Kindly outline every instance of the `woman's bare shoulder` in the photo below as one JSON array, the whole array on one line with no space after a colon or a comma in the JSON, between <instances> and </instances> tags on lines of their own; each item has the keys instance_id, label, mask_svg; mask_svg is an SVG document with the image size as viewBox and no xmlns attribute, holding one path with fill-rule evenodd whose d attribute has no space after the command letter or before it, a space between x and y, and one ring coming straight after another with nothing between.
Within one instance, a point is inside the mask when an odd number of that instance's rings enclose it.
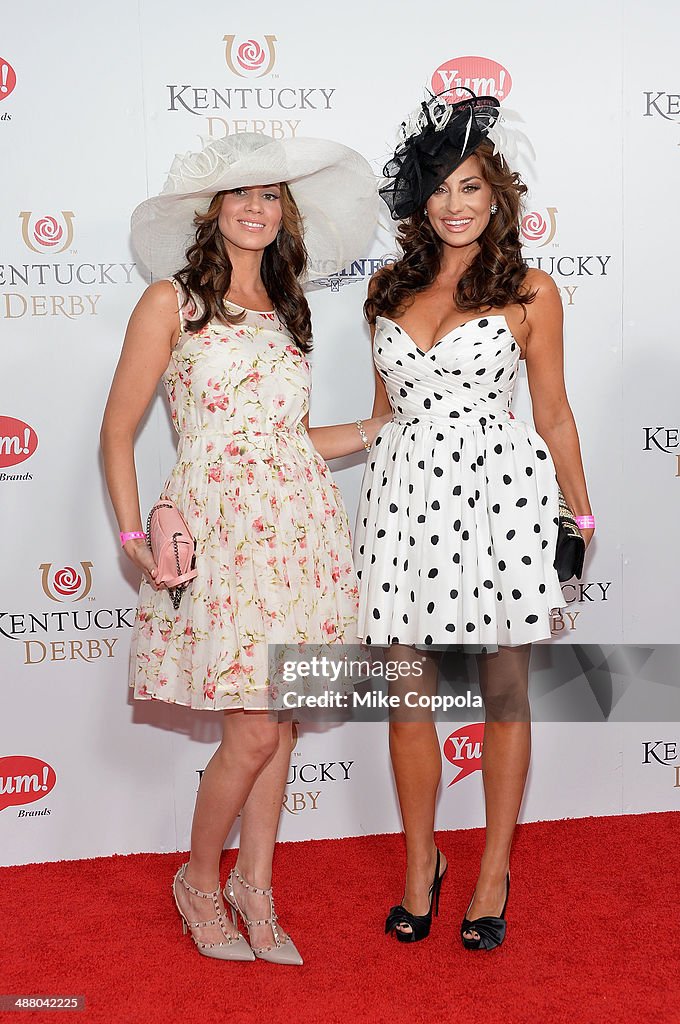
<instances>
[{"instance_id":1,"label":"woman's bare shoulder","mask_svg":"<svg viewBox=\"0 0 680 1024\"><path fill-rule=\"evenodd\" d=\"M523 282L527 292L535 292L545 298L552 297L559 297L559 291L552 277L544 271L536 268L529 268Z\"/></svg>"}]
</instances>

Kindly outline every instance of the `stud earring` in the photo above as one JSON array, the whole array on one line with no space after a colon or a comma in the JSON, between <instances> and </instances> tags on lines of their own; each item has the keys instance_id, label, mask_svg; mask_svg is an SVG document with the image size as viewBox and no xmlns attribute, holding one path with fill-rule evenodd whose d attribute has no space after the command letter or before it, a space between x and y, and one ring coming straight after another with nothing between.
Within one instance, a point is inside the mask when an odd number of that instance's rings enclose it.
<instances>
[{"instance_id":1,"label":"stud earring","mask_svg":"<svg viewBox=\"0 0 680 1024\"><path fill-rule=\"evenodd\" d=\"M496 203L492 203L490 207L490 213L492 216L496 214L498 210L498 207Z\"/></svg>"},{"instance_id":2,"label":"stud earring","mask_svg":"<svg viewBox=\"0 0 680 1024\"><path fill-rule=\"evenodd\" d=\"M423 215L426 219L428 217L428 213L427 208L424 208L423 211Z\"/></svg>"}]
</instances>

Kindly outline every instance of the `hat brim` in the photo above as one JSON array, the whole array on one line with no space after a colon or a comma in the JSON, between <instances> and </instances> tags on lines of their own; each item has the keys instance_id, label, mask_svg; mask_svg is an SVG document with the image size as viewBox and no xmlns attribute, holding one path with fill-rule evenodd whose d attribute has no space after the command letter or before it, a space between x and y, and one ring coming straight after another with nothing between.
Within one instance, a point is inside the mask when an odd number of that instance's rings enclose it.
<instances>
[{"instance_id":1,"label":"hat brim","mask_svg":"<svg viewBox=\"0 0 680 1024\"><path fill-rule=\"evenodd\" d=\"M205 212L216 192L244 186L264 185L285 182L289 187L302 216L305 246L310 257L305 280L312 281L338 272L366 253L377 218L378 197L375 176L368 162L353 149L332 141L307 138L269 140L257 135L250 144L252 148L228 162L229 144L224 141L225 159L218 159L202 173L178 179L171 174L166 191L141 203L132 213L131 226L133 248L144 268L156 279L171 276L185 265L187 251L195 236L194 216ZM242 147L247 141L244 134L239 140Z\"/></svg>"}]
</instances>

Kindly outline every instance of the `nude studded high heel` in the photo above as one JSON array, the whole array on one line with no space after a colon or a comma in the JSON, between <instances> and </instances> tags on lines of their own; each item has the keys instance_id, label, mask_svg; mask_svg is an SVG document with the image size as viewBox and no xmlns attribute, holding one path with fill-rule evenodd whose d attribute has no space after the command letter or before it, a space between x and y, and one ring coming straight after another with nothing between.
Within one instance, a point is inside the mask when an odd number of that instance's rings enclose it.
<instances>
[{"instance_id":1,"label":"nude studded high heel","mask_svg":"<svg viewBox=\"0 0 680 1024\"><path fill-rule=\"evenodd\" d=\"M272 888L264 889L249 885L235 867L230 873L224 891L224 896L234 911L238 912L248 930L255 925L270 925L273 933L275 945L266 947L252 947L252 951L256 957L272 963L295 965L302 965L303 961L293 941L287 936L282 936L277 926L277 916L275 911ZM248 919L239 905L234 890L233 883L234 877L247 891L269 897L270 915L267 919L252 920Z\"/></svg>"},{"instance_id":2,"label":"nude studded high heel","mask_svg":"<svg viewBox=\"0 0 680 1024\"><path fill-rule=\"evenodd\" d=\"M208 957L222 960L245 961L254 961L255 957L248 943L242 935L235 936L229 935L225 926L227 922L224 910L220 907L219 900L220 893L219 888L209 893L199 891L186 882L184 875L187 865L183 864L178 870L173 881L173 896L182 921L184 935L189 930L200 954ZM190 922L186 918L178 903L176 891L176 886L179 881L188 892L196 896L212 901L216 917L208 921ZM199 940L193 930L212 925L219 925L225 941L217 943L206 943ZM236 927L236 915L232 909L232 920Z\"/></svg>"}]
</instances>

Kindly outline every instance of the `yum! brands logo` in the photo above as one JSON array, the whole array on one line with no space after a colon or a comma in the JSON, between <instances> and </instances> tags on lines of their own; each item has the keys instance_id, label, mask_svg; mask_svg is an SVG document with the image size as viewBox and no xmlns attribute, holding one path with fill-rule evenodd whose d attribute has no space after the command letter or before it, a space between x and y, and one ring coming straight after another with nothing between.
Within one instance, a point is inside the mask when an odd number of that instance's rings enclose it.
<instances>
[{"instance_id":1,"label":"yum! brands logo","mask_svg":"<svg viewBox=\"0 0 680 1024\"><path fill-rule=\"evenodd\" d=\"M459 770L457 775L449 782L449 787L462 780L476 771L481 769L484 733L484 723L472 723L458 728L448 736L443 745L443 753L447 760Z\"/></svg>"},{"instance_id":2,"label":"yum! brands logo","mask_svg":"<svg viewBox=\"0 0 680 1024\"><path fill-rule=\"evenodd\" d=\"M65 566L52 572L52 563L43 563L40 567L42 588L47 597L56 602L77 602L82 600L89 594L92 584L92 571L93 563L89 561L80 562L82 573L70 566Z\"/></svg>"},{"instance_id":3,"label":"yum! brands logo","mask_svg":"<svg viewBox=\"0 0 680 1024\"><path fill-rule=\"evenodd\" d=\"M19 215L21 222L21 231L24 242L31 251L42 254L48 252L54 254L62 253L71 246L73 239L73 221L75 214L71 211L61 211L59 218L51 215L42 216L36 219L31 211L22 211Z\"/></svg>"},{"instance_id":4,"label":"yum! brands logo","mask_svg":"<svg viewBox=\"0 0 680 1024\"><path fill-rule=\"evenodd\" d=\"M19 806L43 799L54 788L57 779L55 769L41 758L23 755L13 755L0 758L0 811L11 806ZM17 817L49 815L49 808L33 811L19 810Z\"/></svg>"},{"instance_id":5,"label":"yum! brands logo","mask_svg":"<svg viewBox=\"0 0 680 1024\"><path fill-rule=\"evenodd\" d=\"M0 416L0 469L16 466L30 458L38 448L38 437L36 431L27 423L17 418L6 416ZM10 476L0 472L0 481Z\"/></svg>"},{"instance_id":6,"label":"yum! brands logo","mask_svg":"<svg viewBox=\"0 0 680 1024\"><path fill-rule=\"evenodd\" d=\"M441 64L434 72L431 79L431 89L434 94L450 90L449 102L455 102L467 95L462 89L470 89L478 96L495 96L500 102L508 98L512 85L512 79L508 70L502 65L491 58L476 56L463 56L450 59Z\"/></svg>"},{"instance_id":7,"label":"yum! brands logo","mask_svg":"<svg viewBox=\"0 0 680 1024\"><path fill-rule=\"evenodd\" d=\"M16 85L16 74L10 63L0 56L0 101L8 98L13 91Z\"/></svg>"},{"instance_id":8,"label":"yum! brands logo","mask_svg":"<svg viewBox=\"0 0 680 1024\"><path fill-rule=\"evenodd\" d=\"M275 35L264 35L264 47L257 39L247 39L237 44L235 35L229 34L222 37L225 44L225 60L230 71L238 76L246 78L259 78L268 75L273 69L276 57L275 46L277 40Z\"/></svg>"},{"instance_id":9,"label":"yum! brands logo","mask_svg":"<svg viewBox=\"0 0 680 1024\"><path fill-rule=\"evenodd\" d=\"M556 219L558 211L556 207L545 207L532 210L526 213L521 219L521 234L522 244L532 247L541 248L546 246L553 242L556 233L557 223Z\"/></svg>"}]
</instances>

